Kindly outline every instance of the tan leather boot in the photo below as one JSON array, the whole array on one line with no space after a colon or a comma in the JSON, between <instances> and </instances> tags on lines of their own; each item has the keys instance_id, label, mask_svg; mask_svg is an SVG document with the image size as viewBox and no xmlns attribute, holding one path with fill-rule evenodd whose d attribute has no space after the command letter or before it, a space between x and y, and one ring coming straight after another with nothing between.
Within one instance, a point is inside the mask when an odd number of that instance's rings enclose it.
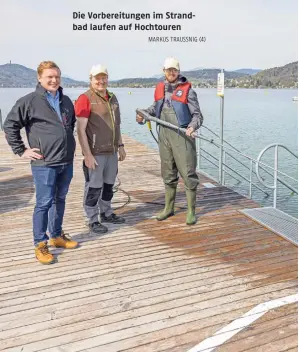
<instances>
[{"instance_id":1,"label":"tan leather boot","mask_svg":"<svg viewBox=\"0 0 299 352\"><path fill-rule=\"evenodd\" d=\"M74 248L78 247L78 242L74 241L70 236L62 231L61 236L53 238L50 239L49 244L51 246L58 248L74 249Z\"/></svg>"},{"instance_id":2,"label":"tan leather boot","mask_svg":"<svg viewBox=\"0 0 299 352\"><path fill-rule=\"evenodd\" d=\"M38 261L43 264L51 264L54 260L54 256L50 253L46 242L40 242L35 248L35 255Z\"/></svg>"}]
</instances>

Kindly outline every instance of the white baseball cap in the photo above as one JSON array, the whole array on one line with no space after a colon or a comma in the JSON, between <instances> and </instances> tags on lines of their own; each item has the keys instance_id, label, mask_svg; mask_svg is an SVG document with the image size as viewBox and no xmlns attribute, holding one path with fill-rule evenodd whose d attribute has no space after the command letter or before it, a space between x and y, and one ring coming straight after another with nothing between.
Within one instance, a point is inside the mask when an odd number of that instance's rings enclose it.
<instances>
[{"instance_id":1,"label":"white baseball cap","mask_svg":"<svg viewBox=\"0 0 299 352\"><path fill-rule=\"evenodd\" d=\"M100 64L92 66L91 71L90 69L90 74L91 76L95 76L101 73L108 75L108 72L106 67Z\"/></svg>"},{"instance_id":2,"label":"white baseball cap","mask_svg":"<svg viewBox=\"0 0 299 352\"><path fill-rule=\"evenodd\" d=\"M164 69L174 68L178 70L179 72L180 68L179 61L172 57L170 57L166 59L164 63Z\"/></svg>"}]
</instances>

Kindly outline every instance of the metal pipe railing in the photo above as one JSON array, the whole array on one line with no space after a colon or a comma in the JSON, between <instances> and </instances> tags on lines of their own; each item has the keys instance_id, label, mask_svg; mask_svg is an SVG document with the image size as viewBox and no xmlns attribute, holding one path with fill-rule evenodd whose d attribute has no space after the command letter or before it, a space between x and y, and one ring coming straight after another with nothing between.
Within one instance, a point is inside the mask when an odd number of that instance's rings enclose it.
<instances>
[{"instance_id":1,"label":"metal pipe railing","mask_svg":"<svg viewBox=\"0 0 299 352\"><path fill-rule=\"evenodd\" d=\"M239 160L231 154L230 153L226 151L226 154L229 156L241 165L247 169L250 170L250 166L249 168L246 164ZM287 183L287 182L278 177L277 176L277 180L286 187L293 191L293 190L292 186ZM242 153L237 148L225 140L222 140L231 147L235 152ZM206 129L218 138L220 139L220 136L206 126L202 125L201 127L203 127ZM274 176L265 168L263 167L260 167L261 169L262 170L272 177ZM219 148L219 146L213 143L215 146ZM260 176L263 181L265 179L261 176ZM267 165L264 166L267 167ZM256 172L253 173L256 174Z\"/></svg>"},{"instance_id":2,"label":"metal pipe railing","mask_svg":"<svg viewBox=\"0 0 299 352\"><path fill-rule=\"evenodd\" d=\"M238 162L239 164L243 166L251 172L256 175L256 172L252 170L250 170L250 167L249 167L245 164L229 153L230 152L224 151L225 155L229 156L230 157L234 160ZM278 177L277 178L278 182L279 182L293 192L297 193L297 192L290 184ZM265 168L261 167L261 170L265 171L266 173L272 177L274 176L268 171ZM264 180L264 179L260 174L261 179ZM250 161L254 161L253 159ZM218 147L217 145L214 146ZM236 151L237 153L237 150Z\"/></svg>"},{"instance_id":3,"label":"metal pipe railing","mask_svg":"<svg viewBox=\"0 0 299 352\"><path fill-rule=\"evenodd\" d=\"M250 183L250 184L258 189L262 192L263 192L268 198L269 194L256 184L251 181L241 174L227 165L223 163L223 165L236 174L241 178L246 181ZM205 150L203 149L201 149L202 151L206 153L210 156L218 161L218 159L214 156ZM202 156L204 159L210 162L217 167L218 167L218 165L207 158L203 156ZM227 171L225 172L231 176L231 174ZM238 180L234 177L232 178L236 179L239 183L241 181L239 180Z\"/></svg>"},{"instance_id":4,"label":"metal pipe railing","mask_svg":"<svg viewBox=\"0 0 299 352\"><path fill-rule=\"evenodd\" d=\"M201 156L201 157L209 162L213 165L214 165L218 170L219 164L217 164L210 160L206 157L202 155ZM206 176L212 179L218 183L219 180L213 177L207 173L205 173ZM239 180L232 175L232 174L228 172L226 173L240 183L240 180ZM200 170L201 173L204 173L202 172L204 171Z\"/></svg>"},{"instance_id":5,"label":"metal pipe railing","mask_svg":"<svg viewBox=\"0 0 299 352\"><path fill-rule=\"evenodd\" d=\"M218 162L219 162L219 159L205 150L203 149L200 150L204 152L207 154ZM203 158L211 163L218 168L219 166L220 165L213 162L207 158L203 156L201 154L201 158L202 156ZM234 175L228 174L239 183L240 183L240 180L233 176Z\"/></svg>"},{"instance_id":6,"label":"metal pipe railing","mask_svg":"<svg viewBox=\"0 0 299 352\"><path fill-rule=\"evenodd\" d=\"M251 200L252 196L252 176L253 166L253 162L251 159L250 164L250 172L249 181L250 179L249 188L249 197Z\"/></svg>"},{"instance_id":7,"label":"metal pipe railing","mask_svg":"<svg viewBox=\"0 0 299 352\"><path fill-rule=\"evenodd\" d=\"M237 151L232 148L224 147L240 155L241 155L249 160L253 160L251 161L256 162L258 161L249 156L241 152ZM197 136L197 138L201 138L204 141L210 142L212 144L218 147L220 146L219 143L215 142L214 140L210 140L210 139L202 135L201 137ZM297 182L298 182L298 180L289 175L286 174L279 170L277 170L277 172ZM274 171L275 169L272 167L264 163L260 162L259 163L259 164L270 169ZM297 158L298 158L297 155L292 152L286 147L282 145L280 146L284 147L287 150L293 155ZM290 187L290 191L291 190L298 194L298 191L293 189L292 186L288 185L285 186ZM282 183L284 182L279 181ZM286 184L286 182L283 183Z\"/></svg>"},{"instance_id":8,"label":"metal pipe railing","mask_svg":"<svg viewBox=\"0 0 299 352\"><path fill-rule=\"evenodd\" d=\"M204 128L210 132L218 138L220 139L220 136L212 130L207 127L208 126L202 125L201 128ZM224 139L223 138L223 142L224 142L229 145L229 146L237 151L239 151L236 147L231 144Z\"/></svg>"},{"instance_id":9,"label":"metal pipe railing","mask_svg":"<svg viewBox=\"0 0 299 352\"><path fill-rule=\"evenodd\" d=\"M223 168L223 170L221 183L224 185L225 185L225 174L226 170L225 168L226 160L226 156L227 154L224 150L223 153L223 165L224 163Z\"/></svg>"},{"instance_id":10,"label":"metal pipe railing","mask_svg":"<svg viewBox=\"0 0 299 352\"><path fill-rule=\"evenodd\" d=\"M279 147L283 148L293 155L295 157L298 159L298 156L288 149L288 148L281 144L275 143L277 144L271 144L265 147L260 153L257 159L256 166L256 173L259 181L266 187L270 189L273 189L274 192L273 197L273 206L275 209L277 205L278 181L278 171L279 173L278 166L278 149ZM259 172L259 168L260 160L264 153L269 149L273 148L274 147L275 148L274 161L274 183L272 187L272 185L268 185L265 181L261 179ZM298 194L298 190L292 187L291 188L292 191Z\"/></svg>"}]
</instances>

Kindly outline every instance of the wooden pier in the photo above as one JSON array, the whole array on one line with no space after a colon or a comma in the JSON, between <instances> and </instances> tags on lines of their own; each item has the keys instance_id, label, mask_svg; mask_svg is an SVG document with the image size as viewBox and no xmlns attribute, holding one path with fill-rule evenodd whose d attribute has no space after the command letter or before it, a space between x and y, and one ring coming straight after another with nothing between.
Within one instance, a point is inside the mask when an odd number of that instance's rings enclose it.
<instances>
[{"instance_id":1,"label":"wooden pier","mask_svg":"<svg viewBox=\"0 0 299 352\"><path fill-rule=\"evenodd\" d=\"M130 203L115 211L126 218L126 225L109 225L109 233L100 237L91 236L85 224L82 208L83 187L82 156L78 147L75 162L75 174L67 200L64 230L80 242L80 248L73 250L50 249L56 255L56 262L48 266L42 265L35 260L32 239L32 215L35 197L29 162L13 155L4 138L4 133L0 132L1 161L0 168L0 351L21 352L43 351L48 352L117 352L186 352L262 303L297 294L297 247L240 213L240 209L258 207L256 203L202 176L197 198L198 223L193 226L185 225L186 200L183 185L179 185L175 216L158 223L153 216L163 208L164 192L158 153L128 137L124 138L127 154L126 160L120 164L119 175L121 183L114 199L114 207L122 207L130 199ZM218 346L213 350L223 352L297 351L297 303L293 302L268 311L261 317ZM202 186L206 182L214 184L214 189Z\"/></svg>"}]
</instances>

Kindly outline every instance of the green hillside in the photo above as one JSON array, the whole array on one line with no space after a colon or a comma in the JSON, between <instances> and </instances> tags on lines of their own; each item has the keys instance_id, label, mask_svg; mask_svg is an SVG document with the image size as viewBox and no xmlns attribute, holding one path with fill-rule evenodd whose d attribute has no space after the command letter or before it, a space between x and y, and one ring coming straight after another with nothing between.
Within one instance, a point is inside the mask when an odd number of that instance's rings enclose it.
<instances>
[{"instance_id":1,"label":"green hillside","mask_svg":"<svg viewBox=\"0 0 299 352\"><path fill-rule=\"evenodd\" d=\"M34 70L18 64L5 64L0 66L0 87L32 87L36 86L37 82L37 72ZM65 87L76 87L84 85L87 86L87 82L82 82L71 79L70 78L62 77L62 85Z\"/></svg>"}]
</instances>

